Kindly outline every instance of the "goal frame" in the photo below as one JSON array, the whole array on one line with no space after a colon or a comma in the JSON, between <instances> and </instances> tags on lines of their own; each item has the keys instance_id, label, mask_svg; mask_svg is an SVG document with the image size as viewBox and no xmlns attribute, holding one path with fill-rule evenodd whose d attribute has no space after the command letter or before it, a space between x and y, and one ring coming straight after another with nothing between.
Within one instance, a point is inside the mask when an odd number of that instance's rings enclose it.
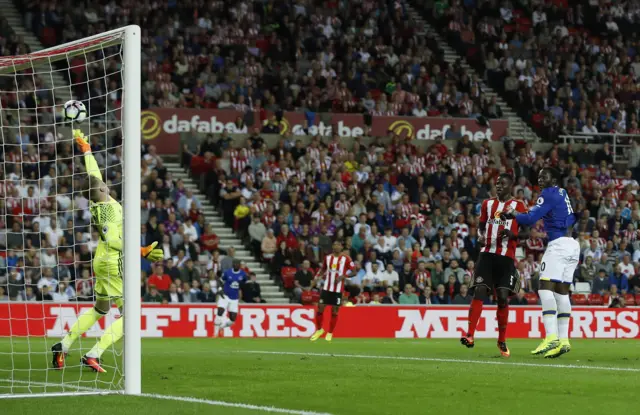
<instances>
[{"instance_id":1,"label":"goal frame","mask_svg":"<svg viewBox=\"0 0 640 415\"><path fill-rule=\"evenodd\" d=\"M124 390L86 390L82 388L72 392L50 392L27 394L0 395L0 399L5 398L18 398L64 396L99 395L118 393L141 395L141 302L139 282L139 276L141 268L140 242L141 154L141 133L140 128L141 106L141 28L135 24L127 26L24 55L4 57L0 58L0 73L10 73L32 68L35 62L47 62L54 72L53 62L94 51L121 43L124 49L122 64L123 84L123 95L121 117L123 139L124 187L123 193L124 265L124 337L123 341L124 367ZM117 39L112 36L117 34L124 35ZM55 99L55 88L52 92Z\"/></svg>"}]
</instances>

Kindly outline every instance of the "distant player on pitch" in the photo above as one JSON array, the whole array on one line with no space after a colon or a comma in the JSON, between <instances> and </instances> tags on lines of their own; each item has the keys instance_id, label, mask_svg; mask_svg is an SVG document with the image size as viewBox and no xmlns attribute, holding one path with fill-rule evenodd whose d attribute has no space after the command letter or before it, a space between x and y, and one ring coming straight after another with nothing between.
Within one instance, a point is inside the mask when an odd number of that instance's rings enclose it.
<instances>
[{"instance_id":1,"label":"distant player on pitch","mask_svg":"<svg viewBox=\"0 0 640 415\"><path fill-rule=\"evenodd\" d=\"M580 250L579 243L570 236L572 227L577 219L572 207L571 202L566 190L557 186L558 174L554 169L544 168L539 171L538 182L539 186L543 189L536 205L527 214L517 214L511 211L502 213L502 218L507 219L514 218L519 224L532 225L542 218L549 241L540 266L540 285L538 293L542 304L543 314L543 323L545 328L546 336L539 346L530 353L536 355L544 354L544 358L556 358L570 351L571 347L569 341L569 325L571 314L571 305L569 295L569 290L573 280L573 274L579 262Z\"/></svg>"},{"instance_id":2,"label":"distant player on pitch","mask_svg":"<svg viewBox=\"0 0 640 415\"><path fill-rule=\"evenodd\" d=\"M247 275L245 271L241 269L241 260L234 259L232 265L232 269L227 269L222 275L221 279L223 288L218 298L217 305L217 316L214 323L215 327L215 335L217 336L220 330L232 326L235 322L237 317L241 286L247 281ZM224 315L228 311L228 319L224 320Z\"/></svg>"},{"instance_id":3,"label":"distant player on pitch","mask_svg":"<svg viewBox=\"0 0 640 415\"><path fill-rule=\"evenodd\" d=\"M355 266L351 258L343 253L343 245L341 241L337 240L333 243L333 253L326 256L320 270L319 269L318 275L325 273L325 279L316 316L316 332L311 336L310 340L315 341L325 334L323 323L325 308L328 304L332 307L332 311L329 332L326 333L325 340L330 341L332 340L333 333L338 321L339 311L341 305L344 285L344 280L349 277Z\"/></svg>"},{"instance_id":4,"label":"distant player on pitch","mask_svg":"<svg viewBox=\"0 0 640 415\"><path fill-rule=\"evenodd\" d=\"M96 278L95 289L96 301L94 307L81 315L63 339L52 347L54 368L61 369L65 366L65 359L73 343L99 320L110 311L112 304L116 304L122 316L110 326L96 344L81 360L82 364L98 373L107 373L101 365L100 359L105 350L118 341L124 333L123 320L123 242L122 238L123 222L123 206L110 196L108 187L102 178L99 167L81 130L74 130L73 134L76 142L83 154L89 181L89 196L91 203L89 209L92 216L92 224L98 232L100 237L92 263ZM154 263L163 259L163 250L155 248L157 241L148 246L141 248L141 255ZM134 275L129 277L139 279L139 275Z\"/></svg>"},{"instance_id":5,"label":"distant player on pitch","mask_svg":"<svg viewBox=\"0 0 640 415\"><path fill-rule=\"evenodd\" d=\"M527 209L523 202L512 198L511 191L513 184L513 178L507 174L501 174L496 184L497 197L485 200L482 204L479 229L484 245L479 255L472 283L475 291L469 312L469 325L466 335L460 339L461 344L469 348L475 347L474 336L478 321L482 313L483 303L489 294L490 290L496 289L498 307L496 314L498 323L499 335L497 345L502 357L510 357L510 352L506 344L506 336L508 321L508 296L519 291L520 279L514 263L518 237L520 232L518 225L515 220L504 220L499 217L504 210L512 209L518 212L526 212Z\"/></svg>"}]
</instances>

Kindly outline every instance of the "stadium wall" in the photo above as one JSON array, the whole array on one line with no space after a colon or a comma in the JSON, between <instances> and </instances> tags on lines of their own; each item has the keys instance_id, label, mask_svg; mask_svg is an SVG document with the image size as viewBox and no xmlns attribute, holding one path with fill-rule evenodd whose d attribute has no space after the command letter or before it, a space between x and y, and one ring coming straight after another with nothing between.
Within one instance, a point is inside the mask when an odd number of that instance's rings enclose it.
<instances>
[{"instance_id":1,"label":"stadium wall","mask_svg":"<svg viewBox=\"0 0 640 415\"><path fill-rule=\"evenodd\" d=\"M459 338L467 324L468 306L358 306L342 308L335 336L349 338ZM250 338L309 338L315 329L314 322L315 308L309 306L281 305L244 305L240 308L238 321L232 328L224 330L224 337ZM37 337L61 337L71 327L81 313L90 308L90 304L18 303L0 303L0 337L32 336ZM142 338L205 338L213 336L213 322L215 314L215 305L200 305L190 304L170 305L142 304ZM572 312L571 338L583 338L640 339L640 307L613 309L601 307L575 307ZM509 317L509 338L541 338L543 330L540 307L511 307ZM497 323L495 319L495 307L485 307L476 336L478 338L497 338ZM109 314L86 333L86 337L98 337L119 315L115 307Z\"/></svg>"}]
</instances>

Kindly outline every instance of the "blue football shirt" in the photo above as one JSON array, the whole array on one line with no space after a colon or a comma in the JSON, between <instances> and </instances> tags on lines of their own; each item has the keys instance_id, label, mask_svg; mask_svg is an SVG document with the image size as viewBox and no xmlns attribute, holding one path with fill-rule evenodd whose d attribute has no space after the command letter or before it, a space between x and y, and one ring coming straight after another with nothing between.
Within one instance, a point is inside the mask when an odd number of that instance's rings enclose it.
<instances>
[{"instance_id":1,"label":"blue football shirt","mask_svg":"<svg viewBox=\"0 0 640 415\"><path fill-rule=\"evenodd\" d=\"M574 214L570 199L565 189L556 186L543 189L534 207L530 209L528 213L520 214L516 215L515 219L519 224L531 226L541 219L543 219L544 227L550 241L566 236L568 231L576 221L576 215Z\"/></svg>"},{"instance_id":2,"label":"blue football shirt","mask_svg":"<svg viewBox=\"0 0 640 415\"><path fill-rule=\"evenodd\" d=\"M244 270L241 269L235 272L233 269L227 269L222 275L222 280L224 284L223 289L224 294L228 299L233 300L239 300L240 289L242 284L247 281L247 275Z\"/></svg>"}]
</instances>

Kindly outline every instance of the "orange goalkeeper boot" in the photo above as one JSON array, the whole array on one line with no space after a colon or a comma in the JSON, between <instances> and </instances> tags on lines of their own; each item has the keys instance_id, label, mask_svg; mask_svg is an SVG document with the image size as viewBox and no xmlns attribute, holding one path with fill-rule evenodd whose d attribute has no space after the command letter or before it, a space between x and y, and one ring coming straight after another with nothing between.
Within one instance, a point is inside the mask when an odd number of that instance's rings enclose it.
<instances>
[{"instance_id":1,"label":"orange goalkeeper boot","mask_svg":"<svg viewBox=\"0 0 640 415\"><path fill-rule=\"evenodd\" d=\"M52 364L53 368L60 370L64 368L65 364L65 360L67 353L63 353L62 343L57 343L52 346L51 350L53 354Z\"/></svg>"},{"instance_id":2,"label":"orange goalkeeper boot","mask_svg":"<svg viewBox=\"0 0 640 415\"><path fill-rule=\"evenodd\" d=\"M101 367L99 358L89 357L85 355L86 356L83 356L81 361L84 366L89 368L98 373L106 373L107 371L103 368Z\"/></svg>"}]
</instances>

